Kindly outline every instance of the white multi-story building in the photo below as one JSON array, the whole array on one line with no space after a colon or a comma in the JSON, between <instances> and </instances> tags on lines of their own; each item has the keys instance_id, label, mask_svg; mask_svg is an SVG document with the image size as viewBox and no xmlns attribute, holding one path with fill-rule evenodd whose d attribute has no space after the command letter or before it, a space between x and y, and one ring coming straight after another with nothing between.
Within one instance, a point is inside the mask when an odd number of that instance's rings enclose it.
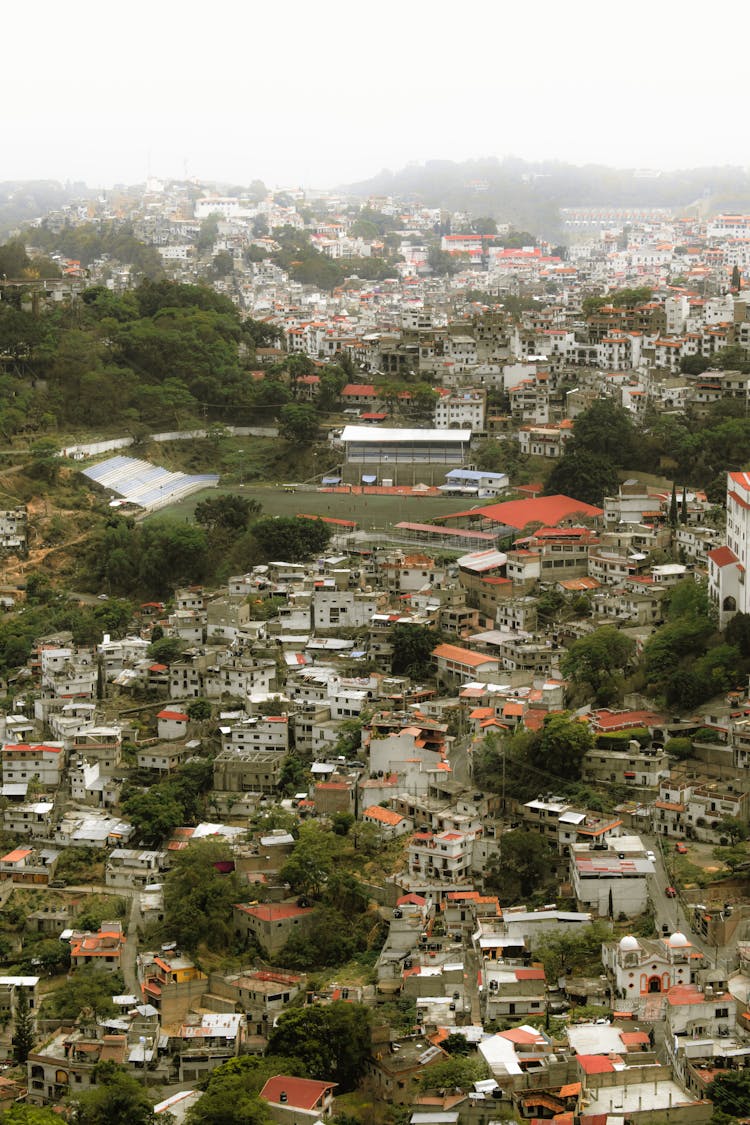
<instances>
[{"instance_id":1,"label":"white multi-story building","mask_svg":"<svg viewBox=\"0 0 750 1125\"><path fill-rule=\"evenodd\" d=\"M437 401L434 412L434 424L436 428L470 428L474 430L484 430L485 426L486 394L484 390L467 389L444 396Z\"/></svg>"},{"instance_id":2,"label":"white multi-story building","mask_svg":"<svg viewBox=\"0 0 750 1125\"><path fill-rule=\"evenodd\" d=\"M36 778L43 788L56 788L59 784L65 762L65 753L62 743L31 745L19 743L5 743L2 749L2 780L4 785L27 783Z\"/></svg>"},{"instance_id":3,"label":"white multi-story building","mask_svg":"<svg viewBox=\"0 0 750 1125\"><path fill-rule=\"evenodd\" d=\"M289 736L287 715L281 716L251 717L243 716L240 720L234 719L226 725L222 722L219 728L222 742L222 750L232 750L239 751L258 750L286 752L289 746Z\"/></svg>"},{"instance_id":4,"label":"white multi-story building","mask_svg":"<svg viewBox=\"0 0 750 1125\"><path fill-rule=\"evenodd\" d=\"M750 540L750 472L729 472L727 476L726 519L726 545L708 552L709 570L709 595L718 609L720 627L724 627L731 616L737 612L749 613L750 604L750 589L747 582L747 574Z\"/></svg>"}]
</instances>

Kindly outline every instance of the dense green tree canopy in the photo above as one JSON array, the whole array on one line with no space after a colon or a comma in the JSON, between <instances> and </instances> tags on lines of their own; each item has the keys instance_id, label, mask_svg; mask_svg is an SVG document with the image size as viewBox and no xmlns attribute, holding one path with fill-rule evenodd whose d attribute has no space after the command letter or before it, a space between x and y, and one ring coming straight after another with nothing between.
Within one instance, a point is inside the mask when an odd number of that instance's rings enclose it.
<instances>
[{"instance_id":1,"label":"dense green tree canopy","mask_svg":"<svg viewBox=\"0 0 750 1125\"><path fill-rule=\"evenodd\" d=\"M474 1083L489 1076L489 1068L482 1056L476 1054L472 1057L462 1056L454 1056L425 1068L424 1072L421 1076L419 1082L422 1091L428 1090L457 1089L467 1091L473 1089Z\"/></svg>"},{"instance_id":2,"label":"dense green tree canopy","mask_svg":"<svg viewBox=\"0 0 750 1125\"><path fill-rule=\"evenodd\" d=\"M232 904L246 899L246 889L234 872L224 873L215 866L231 862L233 853L225 843L210 838L193 844L189 848L175 854L174 861L164 883L165 928L182 947L195 952L202 943L212 950L225 949L230 939L232 927Z\"/></svg>"},{"instance_id":3,"label":"dense green tree canopy","mask_svg":"<svg viewBox=\"0 0 750 1125\"><path fill-rule=\"evenodd\" d=\"M392 671L396 674L406 674L416 679L424 679L434 677L433 651L443 638L439 631L427 626L407 624L397 624L390 629L389 638L393 650L392 663Z\"/></svg>"},{"instance_id":4,"label":"dense green tree canopy","mask_svg":"<svg viewBox=\"0 0 750 1125\"><path fill-rule=\"evenodd\" d=\"M715 1108L734 1117L745 1116L750 1099L750 1070L743 1069L736 1071L728 1071L717 1076L707 1089L707 1095L713 1103Z\"/></svg>"},{"instance_id":5,"label":"dense green tree canopy","mask_svg":"<svg viewBox=\"0 0 750 1125\"><path fill-rule=\"evenodd\" d=\"M572 442L563 455L556 463L546 482L545 491L547 495L563 494L590 505L601 506L605 495L617 495L619 481L615 465L611 458L603 454L592 452L584 448L572 447Z\"/></svg>"},{"instance_id":6,"label":"dense green tree canopy","mask_svg":"<svg viewBox=\"0 0 750 1125\"><path fill-rule=\"evenodd\" d=\"M112 1000L114 981L113 974L106 970L90 966L83 966L70 976L64 984L47 995L44 1002L43 1013L54 1018L74 1020L84 1008L91 1007L98 1017L113 1015L115 1010Z\"/></svg>"},{"instance_id":7,"label":"dense green tree canopy","mask_svg":"<svg viewBox=\"0 0 750 1125\"><path fill-rule=\"evenodd\" d=\"M365 1072L371 1049L370 1012L364 1004L337 1001L329 1005L284 1010L269 1038L269 1053L299 1057L310 1077L337 1082L340 1094L353 1090Z\"/></svg>"},{"instance_id":8,"label":"dense green tree canopy","mask_svg":"<svg viewBox=\"0 0 750 1125\"><path fill-rule=\"evenodd\" d=\"M35 1106L25 1103L16 1103L0 1113L0 1125L60 1125L60 1115L51 1108L44 1106Z\"/></svg>"},{"instance_id":9,"label":"dense green tree canopy","mask_svg":"<svg viewBox=\"0 0 750 1125\"><path fill-rule=\"evenodd\" d=\"M554 712L546 716L535 746L535 758L543 769L557 778L567 780L576 780L580 779L582 763L585 753L593 747L593 738L590 728L586 722L572 718L566 712Z\"/></svg>"},{"instance_id":10,"label":"dense green tree canopy","mask_svg":"<svg viewBox=\"0 0 750 1125\"><path fill-rule=\"evenodd\" d=\"M282 436L291 441L305 444L315 441L319 432L319 418L315 407L309 404L301 403L289 403L281 408L279 415L279 431Z\"/></svg>"},{"instance_id":11,"label":"dense green tree canopy","mask_svg":"<svg viewBox=\"0 0 750 1125\"><path fill-rule=\"evenodd\" d=\"M617 698L620 676L634 659L635 645L633 641L614 626L603 626L592 633L576 640L561 661L561 671L579 687L587 685L593 690L599 703L607 706Z\"/></svg>"},{"instance_id":12,"label":"dense green tree canopy","mask_svg":"<svg viewBox=\"0 0 750 1125\"><path fill-rule=\"evenodd\" d=\"M553 851L550 842L535 831L517 829L501 834L499 855L493 855L488 863L485 875L485 886L498 894L504 905L514 905L543 888L553 877Z\"/></svg>"},{"instance_id":13,"label":"dense green tree canopy","mask_svg":"<svg viewBox=\"0 0 750 1125\"><path fill-rule=\"evenodd\" d=\"M186 1125L271 1125L272 1118L266 1103L260 1100L258 1095L268 1079L278 1074L306 1077L305 1069L299 1059L268 1055L262 1058L254 1056L242 1056L232 1059L211 1071L204 1083L204 1093L200 1100L188 1113Z\"/></svg>"},{"instance_id":14,"label":"dense green tree canopy","mask_svg":"<svg viewBox=\"0 0 750 1125\"><path fill-rule=\"evenodd\" d=\"M253 524L252 534L259 551L264 559L292 562L308 559L324 550L330 540L331 534L329 527L321 520L289 517L263 518Z\"/></svg>"},{"instance_id":15,"label":"dense green tree canopy","mask_svg":"<svg viewBox=\"0 0 750 1125\"><path fill-rule=\"evenodd\" d=\"M303 893L317 896L321 894L326 883L334 868L337 856L341 849L341 840L336 834L313 821L301 824L298 838L290 855L280 872L281 881L289 884L295 893Z\"/></svg>"},{"instance_id":16,"label":"dense green tree canopy","mask_svg":"<svg viewBox=\"0 0 750 1125\"><path fill-rule=\"evenodd\" d=\"M239 533L247 527L252 517L260 513L261 507L257 502L236 494L225 494L214 497L209 497L199 502L196 506L194 516L196 522L210 532L217 532L232 536Z\"/></svg>"},{"instance_id":17,"label":"dense green tree canopy","mask_svg":"<svg viewBox=\"0 0 750 1125\"><path fill-rule=\"evenodd\" d=\"M95 1064L93 1079L95 1083L87 1090L77 1094L74 1115L75 1125L155 1125L157 1119L153 1112L153 1098L141 1082L124 1067L109 1061Z\"/></svg>"}]
</instances>

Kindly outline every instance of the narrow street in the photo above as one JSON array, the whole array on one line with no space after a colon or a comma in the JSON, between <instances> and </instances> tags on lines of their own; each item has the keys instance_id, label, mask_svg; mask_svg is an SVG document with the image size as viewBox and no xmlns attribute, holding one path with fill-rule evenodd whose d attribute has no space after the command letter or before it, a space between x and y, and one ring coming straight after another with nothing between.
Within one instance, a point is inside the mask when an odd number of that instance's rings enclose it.
<instances>
[{"instance_id":1,"label":"narrow street","mask_svg":"<svg viewBox=\"0 0 750 1125\"><path fill-rule=\"evenodd\" d=\"M706 965L722 967L728 973L733 960L731 945L725 947L709 945L693 928L692 911L686 910L684 895L679 893L675 898L666 896L666 888L673 885L665 860L670 854L669 849L674 847L674 840L668 839L663 841L657 837L643 837L645 845L653 850L655 857L655 873L649 879L649 891L654 907L655 923L660 936L664 925L668 926L670 934L678 930L689 939L693 946L704 954Z\"/></svg>"},{"instance_id":2,"label":"narrow street","mask_svg":"<svg viewBox=\"0 0 750 1125\"><path fill-rule=\"evenodd\" d=\"M142 919L140 904L140 893L135 889L131 896L130 909L126 931L126 940L123 950L121 961L126 994L131 994L139 996L139 992L136 968L136 960L138 949L138 929Z\"/></svg>"}]
</instances>

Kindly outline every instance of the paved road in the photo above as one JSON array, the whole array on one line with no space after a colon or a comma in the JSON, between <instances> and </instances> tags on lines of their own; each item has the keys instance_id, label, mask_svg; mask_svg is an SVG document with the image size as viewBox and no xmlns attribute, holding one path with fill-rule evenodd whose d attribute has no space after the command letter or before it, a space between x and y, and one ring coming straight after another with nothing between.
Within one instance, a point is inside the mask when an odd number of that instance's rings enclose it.
<instances>
[{"instance_id":1,"label":"paved road","mask_svg":"<svg viewBox=\"0 0 750 1125\"><path fill-rule=\"evenodd\" d=\"M733 941L726 946L717 947L709 944L692 929L692 911L685 909L684 896L674 898L666 897L665 889L672 884L664 859L671 857L671 851L674 847L674 840L668 839L662 842L656 837L643 837L644 844L653 850L656 858L654 875L649 878L649 888L655 912L655 921L660 934L665 923L669 928L669 932L681 931L688 937L692 944L704 954L707 966L723 966L727 971L734 962L734 948L737 942Z\"/></svg>"},{"instance_id":2,"label":"paved road","mask_svg":"<svg viewBox=\"0 0 750 1125\"><path fill-rule=\"evenodd\" d=\"M126 994L139 995L139 991L136 968L136 960L138 948L138 928L142 920L140 905L140 893L136 890L132 894L126 934L126 940L121 959L121 964Z\"/></svg>"}]
</instances>

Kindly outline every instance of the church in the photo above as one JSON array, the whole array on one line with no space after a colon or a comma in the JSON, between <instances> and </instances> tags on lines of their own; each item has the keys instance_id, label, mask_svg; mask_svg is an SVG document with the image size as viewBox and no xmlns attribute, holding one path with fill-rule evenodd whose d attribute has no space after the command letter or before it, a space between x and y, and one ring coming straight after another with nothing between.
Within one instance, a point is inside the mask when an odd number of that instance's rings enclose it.
<instances>
[{"instance_id":1,"label":"church","mask_svg":"<svg viewBox=\"0 0 750 1125\"><path fill-rule=\"evenodd\" d=\"M659 939L645 939L626 934L619 942L610 942L603 945L602 959L606 968L614 980L616 998L625 1001L639 1001L641 997L651 994L667 992L673 986L695 983L697 970L702 967L704 957L680 931Z\"/></svg>"}]
</instances>

